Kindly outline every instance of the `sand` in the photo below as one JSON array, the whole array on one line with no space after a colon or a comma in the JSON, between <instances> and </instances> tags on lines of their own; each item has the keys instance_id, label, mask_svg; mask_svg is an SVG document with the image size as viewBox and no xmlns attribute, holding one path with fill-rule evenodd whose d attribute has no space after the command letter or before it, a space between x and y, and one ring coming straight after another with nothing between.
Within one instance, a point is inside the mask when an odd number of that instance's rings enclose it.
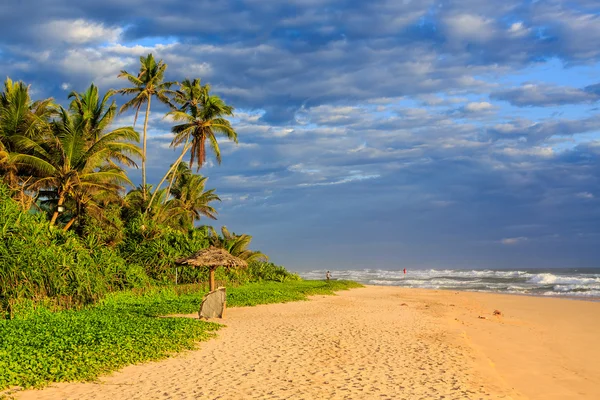
<instances>
[{"instance_id":1,"label":"sand","mask_svg":"<svg viewBox=\"0 0 600 400\"><path fill-rule=\"evenodd\" d=\"M228 327L219 331L218 338L201 344L197 350L184 353L163 361L132 366L92 383L57 383L48 388L17 393L19 399L303 399L600 399L600 346L598 342L600 303L518 296L378 287L367 287L339 293L335 296L317 296L306 302L228 309L225 321ZM503 312L502 316L492 316L494 308Z\"/></svg>"}]
</instances>

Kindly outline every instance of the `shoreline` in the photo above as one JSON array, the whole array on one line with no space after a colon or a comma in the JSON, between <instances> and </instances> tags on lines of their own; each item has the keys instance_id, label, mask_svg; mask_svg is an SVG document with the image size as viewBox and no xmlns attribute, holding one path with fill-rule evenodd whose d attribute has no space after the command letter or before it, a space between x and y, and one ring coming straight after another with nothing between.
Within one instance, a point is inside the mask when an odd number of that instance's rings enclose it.
<instances>
[{"instance_id":1,"label":"shoreline","mask_svg":"<svg viewBox=\"0 0 600 400\"><path fill-rule=\"evenodd\" d=\"M571 298L593 301L600 301L600 268L579 269L575 268L543 269L487 269L475 269L471 268L453 269L414 268L405 273L400 269L362 268L364 269L341 269L332 271L333 278L353 280L368 285L405 287L438 290L449 290L500 293L548 297ZM313 269L297 273L305 279L323 279L326 271Z\"/></svg>"},{"instance_id":2,"label":"shoreline","mask_svg":"<svg viewBox=\"0 0 600 400\"><path fill-rule=\"evenodd\" d=\"M557 295L546 295L531 293L517 293L486 291L473 291L461 289L437 288L428 288L410 287L395 285L383 285L367 283L363 283L356 281L367 287L390 287L402 289L413 290L440 291L451 292L472 293L491 294L504 295L519 296L539 298L573 300L598 303L600 300L600 296L579 296Z\"/></svg>"},{"instance_id":3,"label":"shoreline","mask_svg":"<svg viewBox=\"0 0 600 400\"><path fill-rule=\"evenodd\" d=\"M459 289L441 288L431 288L411 287L396 285L377 284L361 282L357 280L353 280L366 287L389 287L403 289L410 289L434 291L438 291L455 292L491 294L520 296L540 298L549 298L570 300L574 300L594 302L600 302L600 296L580 296L558 295L547 295L531 293L518 293L494 291L483 291ZM334 278L330 280L347 280L345 279L338 279Z\"/></svg>"},{"instance_id":4,"label":"shoreline","mask_svg":"<svg viewBox=\"0 0 600 400\"><path fill-rule=\"evenodd\" d=\"M283 398L302 399L321 398L394 399L428 398L465 399L593 399L600 398L600 351L596 336L600 323L592 317L600 314L600 304L593 302L570 302L559 299L544 300L531 296L507 296L499 294L404 288L371 285L361 288L338 292L336 296L313 296L310 301L263 305L228 309L228 317L222 321L227 327L220 331L217 338L199 345L199 349L163 361L127 367L94 383L55 384L45 390L20 392L14 396L18 399L97 399L101 400L177 398ZM494 308L503 312L501 317L492 316Z\"/></svg>"}]
</instances>

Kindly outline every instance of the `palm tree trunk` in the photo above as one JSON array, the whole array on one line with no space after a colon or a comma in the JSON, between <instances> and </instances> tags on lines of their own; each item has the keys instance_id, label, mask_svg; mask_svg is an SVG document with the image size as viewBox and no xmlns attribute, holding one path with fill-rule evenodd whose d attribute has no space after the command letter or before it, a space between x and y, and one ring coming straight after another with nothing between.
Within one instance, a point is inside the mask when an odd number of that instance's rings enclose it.
<instances>
[{"instance_id":1,"label":"palm tree trunk","mask_svg":"<svg viewBox=\"0 0 600 400\"><path fill-rule=\"evenodd\" d=\"M174 181L175 181L176 175L177 174L173 173L168 187L167 190L163 204L167 204L166 203L171 192ZM186 148L190 140L189 135L184 146L184 151L183 151L181 156L180 157L176 162L174 171L177 169L182 160L183 156L187 152Z\"/></svg>"},{"instance_id":2,"label":"palm tree trunk","mask_svg":"<svg viewBox=\"0 0 600 400\"><path fill-rule=\"evenodd\" d=\"M168 176L170 172L175 170L175 169L179 164L191 146L191 144L187 146L186 146L177 160L169 169L155 189L151 198L148 204L148 208L145 210L147 211L153 203L154 199L160 188L160 187L164 182Z\"/></svg>"},{"instance_id":3,"label":"palm tree trunk","mask_svg":"<svg viewBox=\"0 0 600 400\"><path fill-rule=\"evenodd\" d=\"M69 222L63 227L63 231L65 232L68 231L68 230L72 225L75 221L77 217L74 217L69 220Z\"/></svg>"},{"instance_id":4,"label":"palm tree trunk","mask_svg":"<svg viewBox=\"0 0 600 400\"><path fill-rule=\"evenodd\" d=\"M150 110L151 96L148 97L146 113L145 116L143 132L143 148L142 171L142 197L145 202L147 197L146 192L146 170L147 148L147 128Z\"/></svg>"},{"instance_id":5,"label":"palm tree trunk","mask_svg":"<svg viewBox=\"0 0 600 400\"><path fill-rule=\"evenodd\" d=\"M55 223L58 217L59 213L58 209L63 205L64 201L64 197L62 194L59 198L55 212L54 212L50 222L50 226L53 226Z\"/></svg>"}]
</instances>

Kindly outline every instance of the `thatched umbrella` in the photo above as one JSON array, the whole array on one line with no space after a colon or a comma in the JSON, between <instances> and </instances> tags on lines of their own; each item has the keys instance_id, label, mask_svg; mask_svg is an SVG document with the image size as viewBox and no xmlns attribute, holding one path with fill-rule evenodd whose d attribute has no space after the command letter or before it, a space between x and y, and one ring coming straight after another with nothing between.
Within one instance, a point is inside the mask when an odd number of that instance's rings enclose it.
<instances>
[{"instance_id":1,"label":"thatched umbrella","mask_svg":"<svg viewBox=\"0 0 600 400\"><path fill-rule=\"evenodd\" d=\"M215 280L214 282L215 271L217 267L222 266L226 268L241 267L247 267L247 262L230 254L227 250L211 246L210 248L201 250L189 257L178 260L175 263L182 265L188 265L198 267L209 267L210 279L210 291L215 290Z\"/></svg>"}]
</instances>

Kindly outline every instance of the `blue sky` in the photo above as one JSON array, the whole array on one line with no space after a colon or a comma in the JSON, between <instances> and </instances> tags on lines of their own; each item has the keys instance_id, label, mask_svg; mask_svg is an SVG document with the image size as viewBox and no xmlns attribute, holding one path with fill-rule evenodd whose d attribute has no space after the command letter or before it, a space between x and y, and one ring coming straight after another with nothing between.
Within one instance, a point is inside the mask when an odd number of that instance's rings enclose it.
<instances>
[{"instance_id":1,"label":"blue sky","mask_svg":"<svg viewBox=\"0 0 600 400\"><path fill-rule=\"evenodd\" d=\"M254 245L270 255L274 261L297 270L318 268L515 267L592 267L600 258L600 4L597 0L491 1L380 0L361 2L335 0L241 1L108 0L94 3L61 0L27 1L0 6L0 69L5 75L31 83L36 96L52 96L64 103L70 90L82 91L93 81L103 90L122 87L119 70L136 71L139 57L151 52L168 63L168 79L200 78L236 108L235 124L241 144L223 143L223 164L210 163L201 171L222 197L217 225L226 224L231 231L253 233ZM155 107L150 120L149 181L157 181L177 154L170 148L170 122L161 118L165 110ZM123 114L118 122L130 125L133 117Z\"/></svg>"}]
</instances>

